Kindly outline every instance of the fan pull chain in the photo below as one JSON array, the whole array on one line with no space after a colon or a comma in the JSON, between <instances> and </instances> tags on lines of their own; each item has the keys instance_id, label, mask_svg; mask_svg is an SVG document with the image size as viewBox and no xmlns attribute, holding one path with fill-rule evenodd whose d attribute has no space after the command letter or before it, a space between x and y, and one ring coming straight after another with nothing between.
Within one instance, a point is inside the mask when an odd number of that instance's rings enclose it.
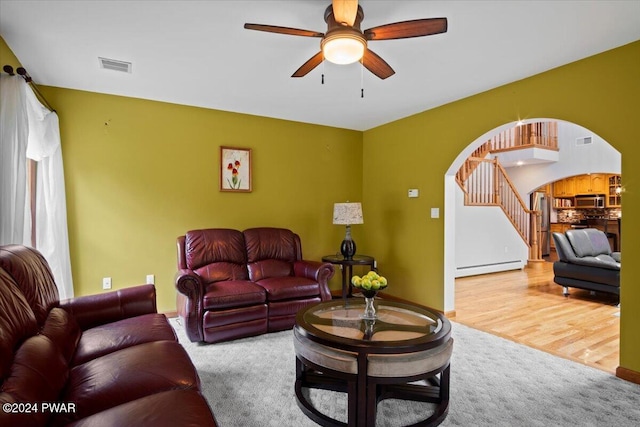
<instances>
[{"instance_id":1,"label":"fan pull chain","mask_svg":"<svg viewBox=\"0 0 640 427\"><path fill-rule=\"evenodd\" d=\"M324 78L325 62L323 58L322 64L322 68L321 83L322 84L324 85Z\"/></svg>"},{"instance_id":2,"label":"fan pull chain","mask_svg":"<svg viewBox=\"0 0 640 427\"><path fill-rule=\"evenodd\" d=\"M363 78L364 72L364 65L363 63L364 59L362 58L360 62L361 62L361 98L364 98Z\"/></svg>"}]
</instances>

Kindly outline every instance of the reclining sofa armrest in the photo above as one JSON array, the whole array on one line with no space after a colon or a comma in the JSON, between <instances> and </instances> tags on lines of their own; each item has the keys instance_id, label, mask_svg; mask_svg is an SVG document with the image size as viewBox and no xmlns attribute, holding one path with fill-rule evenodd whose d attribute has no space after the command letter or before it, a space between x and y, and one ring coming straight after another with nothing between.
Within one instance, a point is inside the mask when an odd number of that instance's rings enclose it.
<instances>
[{"instance_id":1,"label":"reclining sofa armrest","mask_svg":"<svg viewBox=\"0 0 640 427\"><path fill-rule=\"evenodd\" d=\"M576 256L572 246L571 245L565 234L557 232L553 232L552 235L555 245L559 260L565 262L574 263L578 259Z\"/></svg>"},{"instance_id":2,"label":"reclining sofa armrest","mask_svg":"<svg viewBox=\"0 0 640 427\"><path fill-rule=\"evenodd\" d=\"M122 289L105 293L78 297L60 301L60 307L74 316L82 330L86 330L96 326L102 325L124 319L146 314L157 313L155 285L147 284Z\"/></svg>"},{"instance_id":3,"label":"reclining sofa armrest","mask_svg":"<svg viewBox=\"0 0 640 427\"><path fill-rule=\"evenodd\" d=\"M328 282L333 275L335 270L333 265L329 263L325 263L314 261L301 260L294 263L294 274L299 277L305 277L317 281L320 287L320 292L322 301L326 301L332 299L331 294L328 286Z\"/></svg>"},{"instance_id":4,"label":"reclining sofa armrest","mask_svg":"<svg viewBox=\"0 0 640 427\"><path fill-rule=\"evenodd\" d=\"M185 320L185 330L189 339L193 342L204 341L204 335L202 321L204 312L203 305L204 286L200 277L193 271L189 269L179 269L176 275L175 282L176 289L178 290L178 314Z\"/></svg>"}]
</instances>

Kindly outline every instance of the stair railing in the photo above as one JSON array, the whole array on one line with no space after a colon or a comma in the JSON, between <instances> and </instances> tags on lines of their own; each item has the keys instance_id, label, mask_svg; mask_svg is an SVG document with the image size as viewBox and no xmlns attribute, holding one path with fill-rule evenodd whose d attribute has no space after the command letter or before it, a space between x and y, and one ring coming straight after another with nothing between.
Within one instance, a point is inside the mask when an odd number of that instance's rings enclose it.
<instances>
[{"instance_id":1,"label":"stair railing","mask_svg":"<svg viewBox=\"0 0 640 427\"><path fill-rule=\"evenodd\" d=\"M468 159L465 161L456 174L456 180L464 192L464 183L473 172L478 163L472 159L484 159L491 151L492 144L491 141L487 141L472 152Z\"/></svg>"},{"instance_id":2,"label":"stair railing","mask_svg":"<svg viewBox=\"0 0 640 427\"><path fill-rule=\"evenodd\" d=\"M540 230L541 212L529 209L525 204L497 158L491 159L475 157L471 157L464 163L468 163L466 172L467 178L461 186L465 195L465 205L476 206L500 206L503 211L525 243L529 246L530 259L535 260L542 259L541 248L539 244L541 240Z\"/></svg>"},{"instance_id":3,"label":"stair railing","mask_svg":"<svg viewBox=\"0 0 640 427\"><path fill-rule=\"evenodd\" d=\"M558 151L557 136L557 122L536 122L513 127L498 134L493 137L487 142L491 145L490 151L494 153L496 152L533 147Z\"/></svg>"},{"instance_id":4,"label":"stair railing","mask_svg":"<svg viewBox=\"0 0 640 427\"><path fill-rule=\"evenodd\" d=\"M552 150L558 150L557 137L557 122L538 122L515 126L496 135L477 148L463 164L456 174L456 180L463 191L465 196L465 205L479 205L500 206L530 249L530 260L542 260L541 233L541 212L527 208L503 168L496 159L487 159L487 154L510 150L534 147Z\"/></svg>"}]
</instances>

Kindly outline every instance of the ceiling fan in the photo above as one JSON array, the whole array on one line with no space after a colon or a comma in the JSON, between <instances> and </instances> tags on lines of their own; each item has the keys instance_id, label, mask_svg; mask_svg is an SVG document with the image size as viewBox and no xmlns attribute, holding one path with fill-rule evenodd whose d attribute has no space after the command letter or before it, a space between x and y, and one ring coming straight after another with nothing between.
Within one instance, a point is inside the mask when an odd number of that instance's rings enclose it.
<instances>
[{"instance_id":1,"label":"ceiling fan","mask_svg":"<svg viewBox=\"0 0 640 427\"><path fill-rule=\"evenodd\" d=\"M385 79L396 73L389 64L366 46L369 41L399 39L425 36L447 32L447 18L432 18L412 20L392 23L375 27L362 31L360 25L364 17L364 12L357 0L333 0L324 12L324 19L327 24L327 29L326 33L293 28L269 25L245 23L244 28L254 30L290 35L321 38L321 50L302 65L299 69L295 71L292 77L303 77L320 64L324 59L337 64L347 64L361 60L364 67L381 79Z\"/></svg>"}]
</instances>

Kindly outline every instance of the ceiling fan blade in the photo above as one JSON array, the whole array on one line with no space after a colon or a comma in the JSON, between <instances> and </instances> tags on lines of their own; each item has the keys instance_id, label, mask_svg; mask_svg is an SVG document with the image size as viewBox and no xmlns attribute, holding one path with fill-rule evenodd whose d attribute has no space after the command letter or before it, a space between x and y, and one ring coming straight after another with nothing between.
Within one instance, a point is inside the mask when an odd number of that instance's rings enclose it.
<instances>
[{"instance_id":1,"label":"ceiling fan blade","mask_svg":"<svg viewBox=\"0 0 640 427\"><path fill-rule=\"evenodd\" d=\"M375 53L369 49L367 49L364 54L362 61L365 68L381 79L385 79L395 74L395 72L388 63Z\"/></svg>"},{"instance_id":2,"label":"ceiling fan blade","mask_svg":"<svg viewBox=\"0 0 640 427\"><path fill-rule=\"evenodd\" d=\"M337 23L341 24L345 24L349 26L353 26L355 21L358 9L358 0L333 0L332 3L334 18Z\"/></svg>"},{"instance_id":3,"label":"ceiling fan blade","mask_svg":"<svg viewBox=\"0 0 640 427\"><path fill-rule=\"evenodd\" d=\"M245 23L243 28L247 29L267 32L298 36L311 37L322 37L325 35L323 33L309 30L300 29L285 27L269 25L257 24Z\"/></svg>"},{"instance_id":4,"label":"ceiling fan blade","mask_svg":"<svg viewBox=\"0 0 640 427\"><path fill-rule=\"evenodd\" d=\"M447 18L429 18L427 19L420 19L393 23L371 28L364 31L364 34L367 40L385 40L407 38L425 36L447 32Z\"/></svg>"},{"instance_id":5,"label":"ceiling fan blade","mask_svg":"<svg viewBox=\"0 0 640 427\"><path fill-rule=\"evenodd\" d=\"M320 51L302 65L291 77L303 77L319 65L323 60L323 55L322 51Z\"/></svg>"}]
</instances>

